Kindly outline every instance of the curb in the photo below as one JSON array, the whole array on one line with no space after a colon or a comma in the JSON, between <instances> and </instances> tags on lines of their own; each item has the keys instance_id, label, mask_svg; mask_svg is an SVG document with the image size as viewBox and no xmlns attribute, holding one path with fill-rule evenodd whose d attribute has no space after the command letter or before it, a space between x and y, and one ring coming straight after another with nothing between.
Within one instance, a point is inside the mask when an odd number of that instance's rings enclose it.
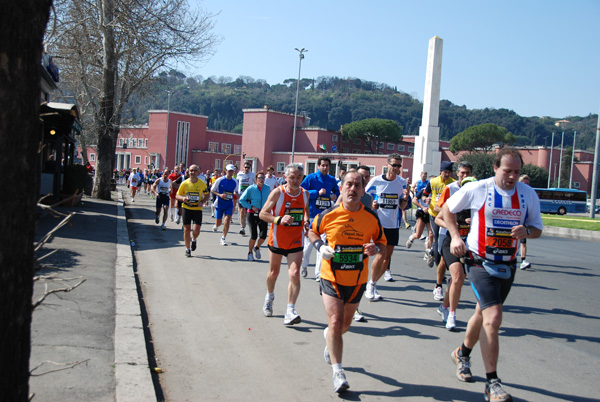
<instances>
[{"instance_id":1,"label":"curb","mask_svg":"<svg viewBox=\"0 0 600 402\"><path fill-rule=\"evenodd\" d=\"M133 253L131 249L124 208L124 201L121 194L121 200L118 204L117 225L117 255L115 263L115 300L116 307L114 344L115 356L115 370L116 392L115 398L117 402L157 401L149 365L137 288L133 266Z\"/></svg>"},{"instance_id":2,"label":"curb","mask_svg":"<svg viewBox=\"0 0 600 402\"><path fill-rule=\"evenodd\" d=\"M600 242L600 232L596 231L575 229L558 227L550 226L545 226L543 230L542 235L565 238L581 240L597 242Z\"/></svg>"}]
</instances>

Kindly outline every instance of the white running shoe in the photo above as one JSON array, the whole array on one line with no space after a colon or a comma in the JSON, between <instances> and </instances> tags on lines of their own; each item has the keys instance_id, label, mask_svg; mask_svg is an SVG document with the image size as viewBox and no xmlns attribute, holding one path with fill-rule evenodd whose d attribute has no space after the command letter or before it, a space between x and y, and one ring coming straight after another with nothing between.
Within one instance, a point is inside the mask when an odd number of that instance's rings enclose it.
<instances>
[{"instance_id":1,"label":"white running shoe","mask_svg":"<svg viewBox=\"0 0 600 402\"><path fill-rule=\"evenodd\" d=\"M273 313L273 307L272 307L274 299L270 299L267 294L266 298L265 296L265 301L263 307L263 315L266 317L271 317Z\"/></svg>"},{"instance_id":2,"label":"white running shoe","mask_svg":"<svg viewBox=\"0 0 600 402\"><path fill-rule=\"evenodd\" d=\"M365 322L366 320L364 316L360 311L361 310L357 309L354 314L354 320L357 322Z\"/></svg>"},{"instance_id":3,"label":"white running shoe","mask_svg":"<svg viewBox=\"0 0 600 402\"><path fill-rule=\"evenodd\" d=\"M222 246L226 246L228 245L225 238L223 236L220 241L220 243Z\"/></svg>"},{"instance_id":4,"label":"white running shoe","mask_svg":"<svg viewBox=\"0 0 600 402\"><path fill-rule=\"evenodd\" d=\"M520 265L520 270L525 270L531 267L531 265L528 261L524 260L523 260Z\"/></svg>"},{"instance_id":5,"label":"white running shoe","mask_svg":"<svg viewBox=\"0 0 600 402\"><path fill-rule=\"evenodd\" d=\"M384 280L387 282L393 282L395 281L391 273L391 270L386 270L384 274Z\"/></svg>"},{"instance_id":6,"label":"white running shoe","mask_svg":"<svg viewBox=\"0 0 600 402\"><path fill-rule=\"evenodd\" d=\"M411 238L409 238L406 244L406 246L409 250L412 247L413 243L413 239Z\"/></svg>"},{"instance_id":7,"label":"white running shoe","mask_svg":"<svg viewBox=\"0 0 600 402\"><path fill-rule=\"evenodd\" d=\"M260 260L261 258L261 253L260 248L254 248L254 255L255 259Z\"/></svg>"},{"instance_id":8,"label":"white running shoe","mask_svg":"<svg viewBox=\"0 0 600 402\"><path fill-rule=\"evenodd\" d=\"M249 260L247 261L254 261L253 253L251 252L249 252L248 255L247 259Z\"/></svg>"},{"instance_id":9,"label":"white running shoe","mask_svg":"<svg viewBox=\"0 0 600 402\"><path fill-rule=\"evenodd\" d=\"M303 278L306 278L307 276L307 267L301 266L301 270L300 273Z\"/></svg>"},{"instance_id":10,"label":"white running shoe","mask_svg":"<svg viewBox=\"0 0 600 402\"><path fill-rule=\"evenodd\" d=\"M342 370L335 372L333 375L334 391L337 393L341 393L345 391L350 387L347 381L343 370Z\"/></svg>"},{"instance_id":11,"label":"white running shoe","mask_svg":"<svg viewBox=\"0 0 600 402\"><path fill-rule=\"evenodd\" d=\"M239 232L239 234L244 235L245 235L245 228L241 228Z\"/></svg>"},{"instance_id":12,"label":"white running shoe","mask_svg":"<svg viewBox=\"0 0 600 402\"><path fill-rule=\"evenodd\" d=\"M216 233L218 228L216 227L218 226L214 225L213 224L212 231Z\"/></svg>"},{"instance_id":13,"label":"white running shoe","mask_svg":"<svg viewBox=\"0 0 600 402\"><path fill-rule=\"evenodd\" d=\"M424 236L423 234L420 238L420 240L425 240L426 238L425 234Z\"/></svg>"},{"instance_id":14,"label":"white running shoe","mask_svg":"<svg viewBox=\"0 0 600 402\"><path fill-rule=\"evenodd\" d=\"M442 301L444 298L444 292L442 287L440 285L438 288L437 284L433 291L434 299L440 301Z\"/></svg>"},{"instance_id":15,"label":"white running shoe","mask_svg":"<svg viewBox=\"0 0 600 402\"><path fill-rule=\"evenodd\" d=\"M446 325L446 329L447 329L450 331L452 331L456 329L456 314L455 312L453 313L449 313L447 317Z\"/></svg>"},{"instance_id":16,"label":"white running shoe","mask_svg":"<svg viewBox=\"0 0 600 402\"><path fill-rule=\"evenodd\" d=\"M292 309L287 311L284 317L284 321L283 324L286 325L292 325L301 323L301 318L294 309Z\"/></svg>"},{"instance_id":17,"label":"white running shoe","mask_svg":"<svg viewBox=\"0 0 600 402\"><path fill-rule=\"evenodd\" d=\"M371 282L367 282L367 285L365 293L365 297L371 300L380 300L382 297L378 293L376 289L376 284L371 284Z\"/></svg>"},{"instance_id":18,"label":"white running shoe","mask_svg":"<svg viewBox=\"0 0 600 402\"><path fill-rule=\"evenodd\" d=\"M440 314L443 322L447 322L447 320L449 312L449 308L444 308L442 304L441 303L437 310L438 314Z\"/></svg>"}]
</instances>

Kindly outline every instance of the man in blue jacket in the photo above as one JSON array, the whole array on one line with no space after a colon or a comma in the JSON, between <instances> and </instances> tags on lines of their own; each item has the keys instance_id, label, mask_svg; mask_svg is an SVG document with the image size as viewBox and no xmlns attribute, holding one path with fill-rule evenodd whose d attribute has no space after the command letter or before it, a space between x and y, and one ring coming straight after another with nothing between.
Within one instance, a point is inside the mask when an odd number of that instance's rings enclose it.
<instances>
[{"instance_id":1,"label":"man in blue jacket","mask_svg":"<svg viewBox=\"0 0 600 402\"><path fill-rule=\"evenodd\" d=\"M260 211L267 200L271 190L269 186L265 184L265 175L263 171L259 171L256 175L256 179L257 183L246 188L239 199L239 203L242 207L247 209L247 222L251 232L249 243L248 261L253 261L256 259L261 260L261 255L260 248L267 236L268 223L259 218ZM260 231L260 239L259 236L259 229Z\"/></svg>"},{"instance_id":2,"label":"man in blue jacket","mask_svg":"<svg viewBox=\"0 0 600 402\"><path fill-rule=\"evenodd\" d=\"M329 158L325 156L321 156L317 162L317 171L305 177L301 185L304 189L308 191L310 195L309 202L311 225L315 216L334 205L337 198L340 194L336 179L332 176L328 174L331 162ZM301 277L307 277L307 270L313 245L308 239L305 239L301 269ZM315 267L315 279L319 281L320 275L320 266L321 256L317 251L317 257Z\"/></svg>"}]
</instances>

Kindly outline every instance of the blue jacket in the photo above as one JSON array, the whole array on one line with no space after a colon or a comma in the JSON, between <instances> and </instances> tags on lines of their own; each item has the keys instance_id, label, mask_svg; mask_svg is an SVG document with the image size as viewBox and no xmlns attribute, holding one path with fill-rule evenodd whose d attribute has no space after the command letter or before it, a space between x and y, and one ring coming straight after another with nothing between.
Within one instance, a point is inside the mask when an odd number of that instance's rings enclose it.
<instances>
[{"instance_id":1,"label":"blue jacket","mask_svg":"<svg viewBox=\"0 0 600 402\"><path fill-rule=\"evenodd\" d=\"M332 193L339 197L340 193L336 180L332 175L323 175L319 170L317 172L307 175L302 182L301 187L308 191L310 196L309 201L310 215L311 219L313 218L324 210L335 204L335 201L331 201L331 195ZM319 196L319 191L323 188L327 189L325 195Z\"/></svg>"},{"instance_id":2,"label":"blue jacket","mask_svg":"<svg viewBox=\"0 0 600 402\"><path fill-rule=\"evenodd\" d=\"M238 202L245 208L250 210L253 206L260 210L268 199L269 194L271 190L268 185L263 185L261 190L256 183L247 188L242 194Z\"/></svg>"}]
</instances>

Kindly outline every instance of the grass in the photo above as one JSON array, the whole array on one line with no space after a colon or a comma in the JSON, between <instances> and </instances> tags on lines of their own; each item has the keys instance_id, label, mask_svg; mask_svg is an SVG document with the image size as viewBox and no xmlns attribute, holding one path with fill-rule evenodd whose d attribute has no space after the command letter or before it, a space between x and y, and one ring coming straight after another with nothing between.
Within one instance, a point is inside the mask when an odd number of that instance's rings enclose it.
<instances>
[{"instance_id":1,"label":"grass","mask_svg":"<svg viewBox=\"0 0 600 402\"><path fill-rule=\"evenodd\" d=\"M600 231L600 220L582 216L561 216L545 214L542 214L542 219L545 226L561 227L568 228L585 230Z\"/></svg>"}]
</instances>

